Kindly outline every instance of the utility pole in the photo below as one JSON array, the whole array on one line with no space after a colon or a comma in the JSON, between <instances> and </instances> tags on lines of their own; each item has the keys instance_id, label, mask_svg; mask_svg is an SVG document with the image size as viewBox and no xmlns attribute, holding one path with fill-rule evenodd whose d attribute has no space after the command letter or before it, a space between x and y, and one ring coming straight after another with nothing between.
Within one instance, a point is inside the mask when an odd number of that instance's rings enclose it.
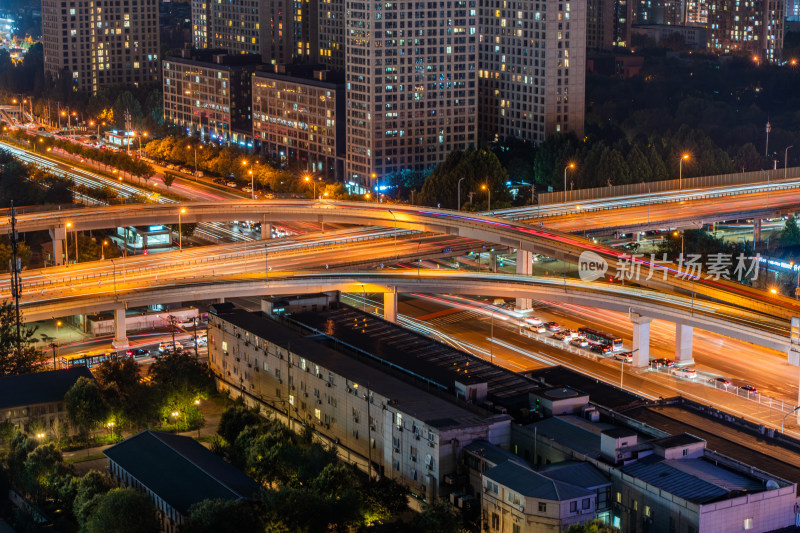
<instances>
[{"instance_id":1,"label":"utility pole","mask_svg":"<svg viewBox=\"0 0 800 533\"><path fill-rule=\"evenodd\" d=\"M769 134L771 131L771 123L770 125L769 119L766 125L766 140L765 153L765 157L768 157Z\"/></svg>"},{"instance_id":2,"label":"utility pole","mask_svg":"<svg viewBox=\"0 0 800 533\"><path fill-rule=\"evenodd\" d=\"M16 342L18 355L21 354L21 324L19 306L21 291L21 280L20 276L21 270L21 261L18 255L18 233L16 229L16 210L13 205L13 199L10 204L10 217L11 230L9 233L10 242L12 250L12 257L10 260L9 269L12 275L11 284L12 295L15 300L16 326Z\"/></svg>"},{"instance_id":3,"label":"utility pole","mask_svg":"<svg viewBox=\"0 0 800 533\"><path fill-rule=\"evenodd\" d=\"M128 138L128 132L130 132L132 128L131 119L131 114L127 108L124 113L125 123L125 137L127 141L126 145L126 149L128 154L130 153L130 146L131 142Z\"/></svg>"}]
</instances>

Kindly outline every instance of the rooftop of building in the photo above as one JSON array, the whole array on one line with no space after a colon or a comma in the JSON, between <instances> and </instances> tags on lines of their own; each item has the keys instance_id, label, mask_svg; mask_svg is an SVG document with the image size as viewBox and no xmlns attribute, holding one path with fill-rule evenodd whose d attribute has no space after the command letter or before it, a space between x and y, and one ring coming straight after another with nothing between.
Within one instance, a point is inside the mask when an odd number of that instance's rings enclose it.
<instances>
[{"instance_id":1,"label":"rooftop of building","mask_svg":"<svg viewBox=\"0 0 800 533\"><path fill-rule=\"evenodd\" d=\"M538 383L514 372L400 326L346 305L339 307L322 311L298 313L291 316L292 320L331 337L346 345L385 363L430 381L452 392L457 382L467 385L475 383L487 383L488 399L503 406L503 400L511 400L524 394L542 390Z\"/></svg>"},{"instance_id":2,"label":"rooftop of building","mask_svg":"<svg viewBox=\"0 0 800 533\"><path fill-rule=\"evenodd\" d=\"M594 458L599 458L601 454L601 435L604 431L615 429L614 425L603 422L591 422L574 415L565 415L546 418L526 426L537 433L549 438L583 455Z\"/></svg>"},{"instance_id":3,"label":"rooftop of building","mask_svg":"<svg viewBox=\"0 0 800 533\"><path fill-rule=\"evenodd\" d=\"M624 415L639 422L669 433L677 434L687 432L706 441L706 449L713 451L740 462L794 483L800 483L800 454L760 435L755 435L733 424L708 417L693 411L680 404L671 404L660 406L640 406L625 410Z\"/></svg>"},{"instance_id":4,"label":"rooftop of building","mask_svg":"<svg viewBox=\"0 0 800 533\"><path fill-rule=\"evenodd\" d=\"M759 480L717 465L703 458L668 460L657 456L651 455L629 464L619 467L622 472L678 497L697 504L702 504L766 490L765 486Z\"/></svg>"},{"instance_id":5,"label":"rooftop of building","mask_svg":"<svg viewBox=\"0 0 800 533\"><path fill-rule=\"evenodd\" d=\"M186 514L190 506L205 499L248 499L254 497L261 487L256 482L190 437L146 430L107 449L103 453L141 483L182 514Z\"/></svg>"},{"instance_id":6,"label":"rooftop of building","mask_svg":"<svg viewBox=\"0 0 800 533\"><path fill-rule=\"evenodd\" d=\"M583 393L570 387L562 386L548 389L537 394L541 396L555 401L573 398L577 398L583 396L588 396L588 394Z\"/></svg>"},{"instance_id":7,"label":"rooftop of building","mask_svg":"<svg viewBox=\"0 0 800 533\"><path fill-rule=\"evenodd\" d=\"M255 72L254 76L278 80L293 83L298 83L325 88L341 88L345 81L343 72L334 71L323 65L295 64L289 65L275 65L273 70L265 69L261 69ZM324 79L318 79L318 73L322 73Z\"/></svg>"},{"instance_id":8,"label":"rooftop of building","mask_svg":"<svg viewBox=\"0 0 800 533\"><path fill-rule=\"evenodd\" d=\"M703 439L687 433L683 433L649 441L654 445L664 448L670 448L686 446L705 442Z\"/></svg>"},{"instance_id":9,"label":"rooftop of building","mask_svg":"<svg viewBox=\"0 0 800 533\"><path fill-rule=\"evenodd\" d=\"M498 484L506 487L512 491L523 496L544 500L557 501L565 501L592 496L595 492L559 479L552 479L531 469L512 461L506 461L482 473L486 478ZM563 477L572 478L571 472Z\"/></svg>"},{"instance_id":10,"label":"rooftop of building","mask_svg":"<svg viewBox=\"0 0 800 533\"><path fill-rule=\"evenodd\" d=\"M487 462L491 464L496 465L506 461L513 461L528 467L529 465L525 460L511 452L489 442L484 440L476 440L464 447L464 451L470 453L480 456Z\"/></svg>"},{"instance_id":11,"label":"rooftop of building","mask_svg":"<svg viewBox=\"0 0 800 533\"><path fill-rule=\"evenodd\" d=\"M553 366L529 371L524 374L532 379L550 387L559 386L567 386L590 395L591 402L613 409L644 402L643 398L603 382L593 377L588 376L562 366Z\"/></svg>"},{"instance_id":12,"label":"rooftop of building","mask_svg":"<svg viewBox=\"0 0 800 533\"><path fill-rule=\"evenodd\" d=\"M539 471L540 474L552 479L572 484L588 490L594 491L599 488L611 485L611 481L600 471L592 465L587 462L581 461L564 461L557 463L543 465Z\"/></svg>"},{"instance_id":13,"label":"rooftop of building","mask_svg":"<svg viewBox=\"0 0 800 533\"><path fill-rule=\"evenodd\" d=\"M436 428L443 429L454 427L467 427L486 424L489 417L476 414L446 399L427 392L420 387L399 379L365 362L322 343L317 336L308 337L260 312L249 312L228 304L216 304L211 306L211 312L238 327L279 346L285 347L294 353L360 386L367 388L389 399L400 410Z\"/></svg>"},{"instance_id":14,"label":"rooftop of building","mask_svg":"<svg viewBox=\"0 0 800 533\"><path fill-rule=\"evenodd\" d=\"M65 395L80 377L94 379L89 369L83 365L67 369L6 376L0 377L0 409L22 406L59 402L63 401Z\"/></svg>"},{"instance_id":15,"label":"rooftop of building","mask_svg":"<svg viewBox=\"0 0 800 533\"><path fill-rule=\"evenodd\" d=\"M603 430L601 433L615 439L627 438L628 437L637 436L636 432L630 429L621 427L614 427L614 428Z\"/></svg>"},{"instance_id":16,"label":"rooftop of building","mask_svg":"<svg viewBox=\"0 0 800 533\"><path fill-rule=\"evenodd\" d=\"M208 68L227 70L237 67L250 67L254 68L260 65L261 59L259 55L251 54L228 54L225 49L183 49L180 56L169 56L162 58L166 62L171 62L191 65Z\"/></svg>"}]
</instances>

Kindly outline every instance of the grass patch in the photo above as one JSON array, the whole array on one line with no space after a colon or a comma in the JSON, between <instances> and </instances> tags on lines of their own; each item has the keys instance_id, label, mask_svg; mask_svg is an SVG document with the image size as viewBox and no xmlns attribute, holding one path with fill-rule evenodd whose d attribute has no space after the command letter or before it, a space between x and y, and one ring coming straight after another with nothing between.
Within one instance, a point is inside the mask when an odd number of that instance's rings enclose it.
<instances>
[{"instance_id":1,"label":"grass patch","mask_svg":"<svg viewBox=\"0 0 800 533\"><path fill-rule=\"evenodd\" d=\"M105 458L105 455L102 453L95 453L97 454L92 454L85 456L78 456L64 459L64 463L74 464L83 462L96 460Z\"/></svg>"}]
</instances>

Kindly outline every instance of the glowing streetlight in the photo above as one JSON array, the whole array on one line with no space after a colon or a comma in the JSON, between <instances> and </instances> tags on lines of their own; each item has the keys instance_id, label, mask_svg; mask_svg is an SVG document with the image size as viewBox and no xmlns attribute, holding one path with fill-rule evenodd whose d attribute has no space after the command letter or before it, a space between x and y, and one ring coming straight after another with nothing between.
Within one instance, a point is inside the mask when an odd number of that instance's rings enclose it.
<instances>
[{"instance_id":1,"label":"glowing streetlight","mask_svg":"<svg viewBox=\"0 0 800 533\"><path fill-rule=\"evenodd\" d=\"M682 189L682 167L683 161L691 159L690 158L690 154L686 153L683 153L679 161L679 189L683 190Z\"/></svg>"},{"instance_id":2,"label":"glowing streetlight","mask_svg":"<svg viewBox=\"0 0 800 533\"><path fill-rule=\"evenodd\" d=\"M575 164L571 162L566 167L565 165L564 176L564 202L566 202L566 195L567 189L566 184L567 170L569 169L573 169L575 168Z\"/></svg>"},{"instance_id":3,"label":"glowing streetlight","mask_svg":"<svg viewBox=\"0 0 800 533\"><path fill-rule=\"evenodd\" d=\"M182 214L185 214L186 210L187 209L183 208L182 207L179 211L179 251L182 251L182 218L181 220Z\"/></svg>"},{"instance_id":4,"label":"glowing streetlight","mask_svg":"<svg viewBox=\"0 0 800 533\"><path fill-rule=\"evenodd\" d=\"M491 193L490 189L487 184L483 184L481 187L482 190L486 190L487 192L487 210L491 211Z\"/></svg>"}]
</instances>

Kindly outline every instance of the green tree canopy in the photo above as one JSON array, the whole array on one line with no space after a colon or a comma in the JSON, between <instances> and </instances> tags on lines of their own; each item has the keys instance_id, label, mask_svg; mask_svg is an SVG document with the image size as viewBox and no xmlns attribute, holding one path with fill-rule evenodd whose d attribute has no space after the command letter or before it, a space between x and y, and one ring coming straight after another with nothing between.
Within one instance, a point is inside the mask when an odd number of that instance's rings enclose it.
<instances>
[{"instance_id":1,"label":"green tree canopy","mask_svg":"<svg viewBox=\"0 0 800 533\"><path fill-rule=\"evenodd\" d=\"M190 506L189 515L181 530L184 533L216 533L224 531L235 531L239 533L257 533L265 531L261 513L257 503L241 500L237 501L231 500L205 500Z\"/></svg>"},{"instance_id":2,"label":"green tree canopy","mask_svg":"<svg viewBox=\"0 0 800 533\"><path fill-rule=\"evenodd\" d=\"M34 347L36 328L29 328L20 323L19 336L17 332L17 318L16 309L13 303L5 301L0 304L0 376L27 373L33 371L35 362L42 358L42 353ZM22 322L22 315L20 311L20 322Z\"/></svg>"},{"instance_id":3,"label":"green tree canopy","mask_svg":"<svg viewBox=\"0 0 800 533\"><path fill-rule=\"evenodd\" d=\"M131 488L113 489L103 496L96 496L99 500L95 505L88 517L84 529L85 533L158 533L161 529L154 505L150 497Z\"/></svg>"},{"instance_id":4,"label":"green tree canopy","mask_svg":"<svg viewBox=\"0 0 800 533\"><path fill-rule=\"evenodd\" d=\"M473 203L486 209L488 198L484 186L488 185L491 192L492 207L497 208L508 204L509 196L505 184L506 172L493 152L486 150L453 151L426 179L418 198L420 204L435 207L440 204L442 208L456 209L458 203L457 192L459 180L463 178L461 185L462 207L468 203L468 193L475 192Z\"/></svg>"},{"instance_id":5,"label":"green tree canopy","mask_svg":"<svg viewBox=\"0 0 800 533\"><path fill-rule=\"evenodd\" d=\"M109 408L97 383L92 379L80 377L65 396L65 404L70 422L78 428L85 439L91 430L107 420L109 415Z\"/></svg>"}]
</instances>

